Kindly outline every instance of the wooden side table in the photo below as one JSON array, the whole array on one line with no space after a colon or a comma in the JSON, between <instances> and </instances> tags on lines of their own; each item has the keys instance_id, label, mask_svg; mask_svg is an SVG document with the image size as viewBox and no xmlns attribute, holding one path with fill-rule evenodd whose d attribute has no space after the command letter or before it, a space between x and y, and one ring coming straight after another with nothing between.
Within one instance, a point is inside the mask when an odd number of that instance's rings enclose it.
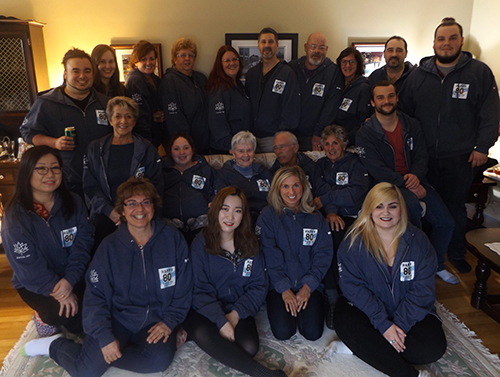
<instances>
[{"instance_id":1,"label":"wooden side table","mask_svg":"<svg viewBox=\"0 0 500 377\"><path fill-rule=\"evenodd\" d=\"M497 182L495 180L485 177L482 182L472 183L470 190L469 197L466 203L475 203L475 212L472 219L475 228L479 227L483 224L484 220L484 216L483 211L486 205L488 198L489 188L497 185Z\"/></svg>"},{"instance_id":2,"label":"wooden side table","mask_svg":"<svg viewBox=\"0 0 500 377\"><path fill-rule=\"evenodd\" d=\"M500 308L495 308L495 304L500 304L500 295L489 295L487 292L487 281L490 276L492 269L500 274L500 256L483 244L485 243L500 242L500 228L484 228L470 231L466 233L466 238L468 249L472 254L478 258L478 263L475 270L476 276L476 280L471 298L471 304L474 308L482 310L496 321L500 323Z\"/></svg>"}]
</instances>

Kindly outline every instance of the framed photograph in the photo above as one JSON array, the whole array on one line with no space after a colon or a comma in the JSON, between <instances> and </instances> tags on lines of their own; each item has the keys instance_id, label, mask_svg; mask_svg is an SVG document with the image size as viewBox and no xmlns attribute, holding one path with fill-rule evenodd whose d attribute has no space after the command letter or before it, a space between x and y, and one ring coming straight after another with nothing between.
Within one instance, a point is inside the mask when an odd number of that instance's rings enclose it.
<instances>
[{"instance_id":1,"label":"framed photograph","mask_svg":"<svg viewBox=\"0 0 500 377\"><path fill-rule=\"evenodd\" d=\"M383 52L385 48L385 42L352 42L352 46L356 48L363 56L365 64L365 77L367 77L375 70L385 65L385 61Z\"/></svg>"},{"instance_id":2,"label":"framed photograph","mask_svg":"<svg viewBox=\"0 0 500 377\"><path fill-rule=\"evenodd\" d=\"M134 44L122 44L120 45L110 45L115 49L117 58L117 66L119 70L120 78L120 82L124 83L131 68L129 65L129 59L132 53ZM152 43L156 50L157 54L156 68L154 72L158 77L162 78L162 66L161 43Z\"/></svg>"},{"instance_id":3,"label":"framed photograph","mask_svg":"<svg viewBox=\"0 0 500 377\"><path fill-rule=\"evenodd\" d=\"M259 63L262 58L258 49L258 33L225 33L225 43L235 48L240 55L243 65L243 79L248 70ZM276 56L281 60L290 61L297 58L298 44L298 33L278 33L279 43L279 49Z\"/></svg>"}]
</instances>

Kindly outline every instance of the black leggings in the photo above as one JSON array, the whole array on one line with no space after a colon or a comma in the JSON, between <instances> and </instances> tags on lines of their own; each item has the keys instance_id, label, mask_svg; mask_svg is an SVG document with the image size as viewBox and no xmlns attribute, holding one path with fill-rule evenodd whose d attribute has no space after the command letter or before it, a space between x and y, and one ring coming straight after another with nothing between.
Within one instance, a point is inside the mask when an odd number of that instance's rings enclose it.
<instances>
[{"instance_id":1,"label":"black leggings","mask_svg":"<svg viewBox=\"0 0 500 377\"><path fill-rule=\"evenodd\" d=\"M83 294L85 286L84 282L80 282L75 285L73 292L78 298L78 313L73 317L66 318L65 313L61 316L59 316L60 305L58 301L51 296L46 296L29 291L23 288L16 289L20 296L25 303L37 312L44 323L54 326L63 326L70 332L76 334L83 332L82 321L82 306Z\"/></svg>"},{"instance_id":2,"label":"black leggings","mask_svg":"<svg viewBox=\"0 0 500 377\"><path fill-rule=\"evenodd\" d=\"M421 365L435 362L444 354L447 345L441 322L435 315L429 314L421 321L415 324L407 334L405 341L406 350L399 354L378 330L374 328L369 319L362 311L349 303L345 297L341 297L338 301L335 309L334 324L336 332L339 337L355 355L370 365L389 376L400 377L416 377L419 373L411 364Z\"/></svg>"},{"instance_id":3,"label":"black leggings","mask_svg":"<svg viewBox=\"0 0 500 377\"><path fill-rule=\"evenodd\" d=\"M244 319L240 319L235 329L235 342L228 341L221 336L216 325L204 316L196 312L191 311L183 326L188 334L188 340L194 340L199 347L209 355L220 362L232 368L251 376L257 368L262 367L258 362L253 359L259 348L259 339L254 318L250 317Z\"/></svg>"},{"instance_id":4,"label":"black leggings","mask_svg":"<svg viewBox=\"0 0 500 377\"><path fill-rule=\"evenodd\" d=\"M266 299L268 316L272 332L275 337L280 340L286 340L293 336L298 330L306 339L314 341L318 339L322 336L324 325L324 301L323 294L316 290L312 292L306 308L297 313L297 317L293 317L290 313L286 311L286 307L281 294L274 289L269 291Z\"/></svg>"}]
</instances>

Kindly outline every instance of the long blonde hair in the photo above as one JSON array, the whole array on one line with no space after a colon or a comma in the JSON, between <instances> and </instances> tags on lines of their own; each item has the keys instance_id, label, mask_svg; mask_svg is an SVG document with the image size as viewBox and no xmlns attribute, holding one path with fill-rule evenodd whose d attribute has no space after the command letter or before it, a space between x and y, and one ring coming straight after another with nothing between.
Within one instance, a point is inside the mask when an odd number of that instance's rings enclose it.
<instances>
[{"instance_id":1,"label":"long blonde hair","mask_svg":"<svg viewBox=\"0 0 500 377\"><path fill-rule=\"evenodd\" d=\"M275 173L268 196L268 202L275 210L279 217L286 206L280 194L280 188L284 180L292 176L298 177L303 188L302 196L297 211L311 214L315 213L315 208L313 205L313 196L309 186L309 183L303 169L296 165L289 167L282 167Z\"/></svg>"},{"instance_id":2,"label":"long blonde hair","mask_svg":"<svg viewBox=\"0 0 500 377\"><path fill-rule=\"evenodd\" d=\"M397 248L400 239L406 230L408 222L408 217L405 203L401 193L396 185L386 182L381 182L373 187L369 192L366 197L357 220L354 223L346 238L350 236L350 248L352 248L358 238L361 238L368 252L380 262L385 261L385 255L383 246L374 224L371 214L379 204L391 200L396 200L399 202L401 214L400 220L397 226L393 243Z\"/></svg>"}]
</instances>

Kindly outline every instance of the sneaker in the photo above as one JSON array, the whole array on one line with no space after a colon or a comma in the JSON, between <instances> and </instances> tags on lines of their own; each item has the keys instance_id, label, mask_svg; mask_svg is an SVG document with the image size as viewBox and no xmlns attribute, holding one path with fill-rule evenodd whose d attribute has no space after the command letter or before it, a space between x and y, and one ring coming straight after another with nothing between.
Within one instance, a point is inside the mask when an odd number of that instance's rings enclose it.
<instances>
[{"instance_id":1,"label":"sneaker","mask_svg":"<svg viewBox=\"0 0 500 377\"><path fill-rule=\"evenodd\" d=\"M445 269L441 270L436 273L441 279L447 283L452 284L454 285L459 283L460 281L457 277L450 272Z\"/></svg>"},{"instance_id":2,"label":"sneaker","mask_svg":"<svg viewBox=\"0 0 500 377\"><path fill-rule=\"evenodd\" d=\"M464 259L453 259L455 260L451 260L451 262L460 274L461 273L466 273L471 272L472 268L470 264Z\"/></svg>"},{"instance_id":3,"label":"sneaker","mask_svg":"<svg viewBox=\"0 0 500 377\"><path fill-rule=\"evenodd\" d=\"M33 315L33 319L37 332L40 337L48 337L57 334L61 332L59 328L56 326L49 325L43 322L40 317L38 313L35 311Z\"/></svg>"}]
</instances>

